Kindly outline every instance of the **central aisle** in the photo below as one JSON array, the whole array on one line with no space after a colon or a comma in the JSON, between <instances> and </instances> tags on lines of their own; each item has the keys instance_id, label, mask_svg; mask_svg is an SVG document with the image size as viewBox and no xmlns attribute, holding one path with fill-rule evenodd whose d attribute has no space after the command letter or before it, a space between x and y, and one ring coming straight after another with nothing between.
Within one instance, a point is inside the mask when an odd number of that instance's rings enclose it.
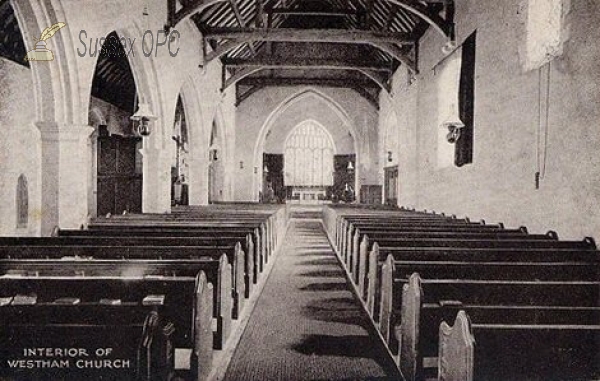
<instances>
[{"instance_id":1,"label":"central aisle","mask_svg":"<svg viewBox=\"0 0 600 381\"><path fill-rule=\"evenodd\" d=\"M229 381L296 381L372 380L383 381L399 380L398 375L372 330L367 316L354 298L341 268L330 246L319 220L314 219L308 220L293 219L270 276L251 316L245 331L229 365L224 380Z\"/></svg>"}]
</instances>

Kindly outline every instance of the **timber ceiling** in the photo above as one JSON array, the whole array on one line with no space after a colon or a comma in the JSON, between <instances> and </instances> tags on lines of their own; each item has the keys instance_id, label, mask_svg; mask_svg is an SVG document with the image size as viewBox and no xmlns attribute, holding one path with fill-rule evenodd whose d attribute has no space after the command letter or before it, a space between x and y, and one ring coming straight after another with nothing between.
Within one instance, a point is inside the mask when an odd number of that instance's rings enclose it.
<instances>
[{"instance_id":1,"label":"timber ceiling","mask_svg":"<svg viewBox=\"0 0 600 381\"><path fill-rule=\"evenodd\" d=\"M167 28L174 27L183 19L191 17L203 36L204 60L201 65L219 58L223 64L223 87L236 86L237 100L241 102L257 90L266 86L281 86L301 84L310 84L352 88L376 105L380 89L389 90L392 74L402 64L414 72L419 71L415 64L418 51L418 41L429 27L434 27L451 41L453 37L453 0L167 0L169 4Z\"/></svg>"},{"instance_id":2,"label":"timber ceiling","mask_svg":"<svg viewBox=\"0 0 600 381\"><path fill-rule=\"evenodd\" d=\"M449 42L453 40L453 0L166 0L168 4L166 29L174 28L184 19L191 18L203 35L204 59L197 63L202 66L218 58L223 64L223 89L235 86L238 104L258 90L267 86L320 85L354 89L377 107L379 92L390 88L392 74L403 64L415 73L419 70L416 66L419 40L428 28L434 28L445 35ZM117 55L113 54L100 53L92 93L126 109L132 108L135 85L124 51ZM0 55L26 66L27 62L23 60L26 53L22 35L8 0L0 0ZM113 86L118 91L108 91Z\"/></svg>"},{"instance_id":3,"label":"timber ceiling","mask_svg":"<svg viewBox=\"0 0 600 381\"><path fill-rule=\"evenodd\" d=\"M0 56L8 59L24 66L29 67L29 62L25 60L26 50L23 39L15 14L8 0L0 0Z\"/></svg>"},{"instance_id":4,"label":"timber ceiling","mask_svg":"<svg viewBox=\"0 0 600 381\"><path fill-rule=\"evenodd\" d=\"M98 59L92 83L92 96L108 102L118 107L123 110L133 114L135 106L136 86L127 55L116 33L112 32L108 36L98 55Z\"/></svg>"}]
</instances>

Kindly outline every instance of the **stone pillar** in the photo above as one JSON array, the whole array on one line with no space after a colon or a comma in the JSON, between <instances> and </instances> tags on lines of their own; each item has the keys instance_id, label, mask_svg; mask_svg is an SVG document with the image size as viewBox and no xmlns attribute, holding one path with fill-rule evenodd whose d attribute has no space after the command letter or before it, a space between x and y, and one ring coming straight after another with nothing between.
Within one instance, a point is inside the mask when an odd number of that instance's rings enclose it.
<instances>
[{"instance_id":1,"label":"stone pillar","mask_svg":"<svg viewBox=\"0 0 600 381\"><path fill-rule=\"evenodd\" d=\"M150 145L146 137L143 143L143 147L140 152L143 159L143 178L142 213L169 213L171 210L171 158L167 149L156 148Z\"/></svg>"},{"instance_id":2,"label":"stone pillar","mask_svg":"<svg viewBox=\"0 0 600 381\"><path fill-rule=\"evenodd\" d=\"M93 130L91 126L73 125L62 125L55 122L42 121L35 123L41 133L41 179L42 201L41 232L42 236L48 236L56 226L63 228L78 228L87 221L88 211L88 182L89 178L88 145L88 139Z\"/></svg>"},{"instance_id":3,"label":"stone pillar","mask_svg":"<svg viewBox=\"0 0 600 381\"><path fill-rule=\"evenodd\" d=\"M189 168L190 168L188 181L189 185L189 205L208 205L208 157L189 157Z\"/></svg>"}]
</instances>

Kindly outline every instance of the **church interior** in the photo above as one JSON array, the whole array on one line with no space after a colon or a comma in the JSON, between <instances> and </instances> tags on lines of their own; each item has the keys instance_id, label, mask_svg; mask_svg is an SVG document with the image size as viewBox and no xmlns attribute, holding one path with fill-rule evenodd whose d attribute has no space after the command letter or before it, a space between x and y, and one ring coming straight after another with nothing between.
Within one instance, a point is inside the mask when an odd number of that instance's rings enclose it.
<instances>
[{"instance_id":1,"label":"church interior","mask_svg":"<svg viewBox=\"0 0 600 381\"><path fill-rule=\"evenodd\" d=\"M0 376L0 380L263 381L417 381L600 380L600 259L594 239L600 230L600 132L600 44L600 3L592 0L177 0L0 0L0 221Z\"/></svg>"}]
</instances>

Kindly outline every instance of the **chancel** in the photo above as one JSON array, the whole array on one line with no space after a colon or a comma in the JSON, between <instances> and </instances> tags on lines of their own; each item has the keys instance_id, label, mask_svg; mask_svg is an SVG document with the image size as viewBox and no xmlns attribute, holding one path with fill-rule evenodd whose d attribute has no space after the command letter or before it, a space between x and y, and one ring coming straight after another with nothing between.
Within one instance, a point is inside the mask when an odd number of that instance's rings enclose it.
<instances>
[{"instance_id":1,"label":"chancel","mask_svg":"<svg viewBox=\"0 0 600 381\"><path fill-rule=\"evenodd\" d=\"M0 380L236 381L520 381L524 380L589 381L600 380L600 256L594 239L600 230L600 134L596 132L600 113L600 47L600 13L594 1L546 0L155 0L132 1L0 0L0 323Z\"/></svg>"}]
</instances>

